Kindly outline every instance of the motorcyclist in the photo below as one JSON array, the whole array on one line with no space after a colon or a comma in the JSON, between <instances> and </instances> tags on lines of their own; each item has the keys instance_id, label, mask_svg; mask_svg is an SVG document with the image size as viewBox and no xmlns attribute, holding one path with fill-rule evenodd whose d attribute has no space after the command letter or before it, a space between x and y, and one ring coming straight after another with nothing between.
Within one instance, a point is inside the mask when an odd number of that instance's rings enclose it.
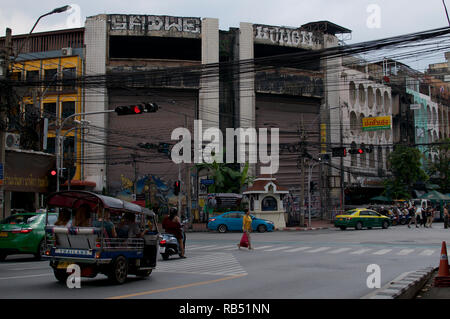
<instances>
[{"instance_id":1,"label":"motorcyclist","mask_svg":"<svg viewBox=\"0 0 450 319\"><path fill-rule=\"evenodd\" d=\"M173 207L169 210L169 215L164 218L162 222L162 226L165 230L168 233L173 235L177 238L179 245L181 254L180 255L181 258L187 258L183 255L185 254L183 241L182 226L179 218L177 214L178 213L177 209Z\"/></svg>"}]
</instances>

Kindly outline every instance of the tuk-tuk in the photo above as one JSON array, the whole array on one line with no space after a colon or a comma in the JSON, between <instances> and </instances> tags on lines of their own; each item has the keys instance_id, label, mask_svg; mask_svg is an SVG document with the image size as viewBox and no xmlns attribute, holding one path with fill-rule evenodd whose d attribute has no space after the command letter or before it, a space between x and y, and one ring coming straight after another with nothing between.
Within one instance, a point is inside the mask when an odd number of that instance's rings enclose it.
<instances>
[{"instance_id":1,"label":"tuk-tuk","mask_svg":"<svg viewBox=\"0 0 450 319\"><path fill-rule=\"evenodd\" d=\"M70 274L67 273L67 267L72 264L79 265L82 277L94 278L99 273L105 274L113 283L120 284L124 283L129 273L141 277L148 277L155 268L158 253L159 233L154 213L147 209L132 203L115 198L101 195L86 191L73 191L69 190L51 194L48 198L47 203L49 207L55 207L60 210L59 217L55 224L51 226L46 223L46 249L44 257L50 260L50 264L58 281L65 282ZM131 235L126 231L119 232L120 228L127 230L132 228L138 231ZM64 220L64 215L68 217Z\"/></svg>"}]
</instances>

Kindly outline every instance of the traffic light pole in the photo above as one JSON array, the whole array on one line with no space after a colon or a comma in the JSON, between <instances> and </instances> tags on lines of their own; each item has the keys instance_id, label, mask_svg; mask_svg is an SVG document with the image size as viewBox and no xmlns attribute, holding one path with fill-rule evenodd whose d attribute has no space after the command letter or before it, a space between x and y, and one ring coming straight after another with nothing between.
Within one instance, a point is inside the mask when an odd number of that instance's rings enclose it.
<instances>
[{"instance_id":1,"label":"traffic light pole","mask_svg":"<svg viewBox=\"0 0 450 319\"><path fill-rule=\"evenodd\" d=\"M56 155L56 160L57 180L56 178L57 183L57 187L56 189L58 193L60 189L60 184L59 180L61 167L60 148L60 138L61 132L64 126L67 122L69 120L77 116L93 115L98 114L111 113L116 111L114 110L108 110L104 111L89 112L79 113L75 113L67 117L62 121L61 125L58 125L58 127L56 131L55 151ZM56 120L59 122L60 120L61 119Z\"/></svg>"},{"instance_id":2,"label":"traffic light pole","mask_svg":"<svg viewBox=\"0 0 450 319\"><path fill-rule=\"evenodd\" d=\"M312 170L316 165L320 163L321 162L316 162L312 164L309 164L308 177L308 217L308 226L311 227L311 184L312 174Z\"/></svg>"}]
</instances>

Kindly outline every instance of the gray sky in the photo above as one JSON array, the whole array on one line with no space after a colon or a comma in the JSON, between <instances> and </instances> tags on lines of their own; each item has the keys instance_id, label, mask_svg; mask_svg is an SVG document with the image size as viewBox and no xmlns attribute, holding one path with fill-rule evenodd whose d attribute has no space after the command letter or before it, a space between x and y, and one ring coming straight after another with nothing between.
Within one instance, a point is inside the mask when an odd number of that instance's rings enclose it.
<instances>
[{"instance_id":1,"label":"gray sky","mask_svg":"<svg viewBox=\"0 0 450 319\"><path fill-rule=\"evenodd\" d=\"M327 20L352 30L351 39L346 43L354 43L377 39L448 26L444 8L441 0L300 0L229 0L225 1L203 0L137 0L129 1L107 0L82 0L74 1L46 0L40 1L30 0L2 1L0 8L0 36L4 36L6 27L12 28L13 35L28 33L39 16L56 8L68 4L75 4L76 10L44 17L33 32L47 31L72 27L84 26L85 17L103 13L146 14L209 18L219 18L220 30L227 30L231 27L239 27L239 22L247 22L270 25L298 27L305 23L322 20ZM411 61L410 65L422 70L429 64L444 61L444 52L431 59ZM450 11L450 1L446 0L447 6Z\"/></svg>"}]
</instances>

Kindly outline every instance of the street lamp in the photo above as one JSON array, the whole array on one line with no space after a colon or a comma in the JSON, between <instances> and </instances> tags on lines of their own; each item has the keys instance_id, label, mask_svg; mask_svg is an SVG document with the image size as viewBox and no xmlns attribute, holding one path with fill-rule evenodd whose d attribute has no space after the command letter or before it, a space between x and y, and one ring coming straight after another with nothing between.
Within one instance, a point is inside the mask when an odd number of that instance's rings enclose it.
<instances>
[{"instance_id":1,"label":"street lamp","mask_svg":"<svg viewBox=\"0 0 450 319\"><path fill-rule=\"evenodd\" d=\"M24 44L27 43L30 36L33 31L37 25L38 23L43 17L57 13L61 13L71 9L71 6L69 5L65 5L65 6L53 9L53 10L47 13L40 16L35 23L30 31L27 36L22 43L16 54L16 59L17 57L23 48Z\"/></svg>"}]
</instances>

